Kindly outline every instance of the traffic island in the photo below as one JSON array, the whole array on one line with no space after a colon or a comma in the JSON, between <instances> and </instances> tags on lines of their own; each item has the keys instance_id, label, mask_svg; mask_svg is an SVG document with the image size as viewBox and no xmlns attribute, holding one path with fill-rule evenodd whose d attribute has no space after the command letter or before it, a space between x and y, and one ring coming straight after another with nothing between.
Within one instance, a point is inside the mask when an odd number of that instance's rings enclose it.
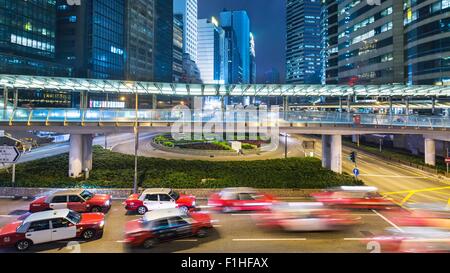
<instances>
[{"instance_id":1,"label":"traffic island","mask_svg":"<svg viewBox=\"0 0 450 273\"><path fill-rule=\"evenodd\" d=\"M138 185L143 188L162 187L185 189L217 189L227 187L248 187L274 189L319 189L347 185L363 185L362 181L356 180L350 174L337 174L322 167L320 159L312 158L297 158L245 161L217 161L195 160L168 160L156 158L138 157ZM117 153L95 146L93 150L93 167L88 180L81 178L71 178L67 177L68 154L61 155L16 165L16 187L23 187L61 188L72 187L101 188L131 188L133 184L134 170L134 156ZM7 187L11 186L11 170L2 169L0 173L0 186Z\"/></svg>"}]
</instances>

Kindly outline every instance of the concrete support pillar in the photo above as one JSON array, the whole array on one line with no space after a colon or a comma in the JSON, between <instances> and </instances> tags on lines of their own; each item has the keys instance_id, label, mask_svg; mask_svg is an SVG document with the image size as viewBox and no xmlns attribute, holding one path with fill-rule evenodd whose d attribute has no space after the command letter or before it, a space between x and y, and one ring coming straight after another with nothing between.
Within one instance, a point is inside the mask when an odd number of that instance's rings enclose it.
<instances>
[{"instance_id":1,"label":"concrete support pillar","mask_svg":"<svg viewBox=\"0 0 450 273\"><path fill-rule=\"evenodd\" d=\"M83 143L82 139L83 139L82 135L78 135L72 134L70 137L69 163L69 177L76 178L80 177L82 175L83 167L83 147L82 143Z\"/></svg>"},{"instance_id":2,"label":"concrete support pillar","mask_svg":"<svg viewBox=\"0 0 450 273\"><path fill-rule=\"evenodd\" d=\"M406 111L406 115L409 115L410 109L409 97L406 97L405 99Z\"/></svg>"},{"instance_id":3,"label":"concrete support pillar","mask_svg":"<svg viewBox=\"0 0 450 273\"><path fill-rule=\"evenodd\" d=\"M69 177L76 178L80 177L87 168L88 171L92 170L92 153L93 135L89 134L85 135L77 134L72 134L70 137L69 162Z\"/></svg>"},{"instance_id":4,"label":"concrete support pillar","mask_svg":"<svg viewBox=\"0 0 450 273\"><path fill-rule=\"evenodd\" d=\"M350 113L351 111L351 95L348 95L347 100L347 112Z\"/></svg>"},{"instance_id":5,"label":"concrete support pillar","mask_svg":"<svg viewBox=\"0 0 450 273\"><path fill-rule=\"evenodd\" d=\"M287 118L287 114L289 110L289 96L284 96L283 99L283 111L284 119L286 120Z\"/></svg>"},{"instance_id":6,"label":"concrete support pillar","mask_svg":"<svg viewBox=\"0 0 450 273\"><path fill-rule=\"evenodd\" d=\"M86 171L86 168L88 171L92 170L92 155L93 139L93 135L89 134L87 134L82 136L83 159L83 163L82 165L83 171Z\"/></svg>"},{"instance_id":7,"label":"concrete support pillar","mask_svg":"<svg viewBox=\"0 0 450 273\"><path fill-rule=\"evenodd\" d=\"M393 113L393 103L391 95L389 98L389 115L392 115Z\"/></svg>"},{"instance_id":8,"label":"concrete support pillar","mask_svg":"<svg viewBox=\"0 0 450 273\"><path fill-rule=\"evenodd\" d=\"M322 166L333 171L337 173L342 173L342 135L322 135Z\"/></svg>"},{"instance_id":9,"label":"concrete support pillar","mask_svg":"<svg viewBox=\"0 0 450 273\"><path fill-rule=\"evenodd\" d=\"M432 110L431 108L432 115L435 115L435 109L436 103L436 99L434 96L432 99Z\"/></svg>"},{"instance_id":10,"label":"concrete support pillar","mask_svg":"<svg viewBox=\"0 0 450 273\"><path fill-rule=\"evenodd\" d=\"M430 166L435 166L436 164L436 144L434 139L426 138L425 139L424 143L425 149L424 148L425 158L425 164L432 165Z\"/></svg>"},{"instance_id":11,"label":"concrete support pillar","mask_svg":"<svg viewBox=\"0 0 450 273\"><path fill-rule=\"evenodd\" d=\"M13 102L14 108L17 108L18 106L18 94L19 96L18 91L18 89L16 88L14 89L14 93Z\"/></svg>"},{"instance_id":12,"label":"concrete support pillar","mask_svg":"<svg viewBox=\"0 0 450 273\"><path fill-rule=\"evenodd\" d=\"M342 98L343 97L339 96L339 112L342 112L343 108L342 102Z\"/></svg>"},{"instance_id":13,"label":"concrete support pillar","mask_svg":"<svg viewBox=\"0 0 450 273\"><path fill-rule=\"evenodd\" d=\"M7 109L8 101L8 90L7 86L4 86L3 91L3 99L4 107L5 111Z\"/></svg>"},{"instance_id":14,"label":"concrete support pillar","mask_svg":"<svg viewBox=\"0 0 450 273\"><path fill-rule=\"evenodd\" d=\"M156 94L153 94L152 97L152 109L155 110L157 109L157 103L158 105L157 96Z\"/></svg>"}]
</instances>

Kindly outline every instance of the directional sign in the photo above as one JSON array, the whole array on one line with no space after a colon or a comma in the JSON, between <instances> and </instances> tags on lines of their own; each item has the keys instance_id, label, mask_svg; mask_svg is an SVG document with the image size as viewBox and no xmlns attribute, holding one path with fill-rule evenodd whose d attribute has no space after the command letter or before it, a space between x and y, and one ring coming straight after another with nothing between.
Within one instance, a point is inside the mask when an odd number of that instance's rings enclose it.
<instances>
[{"instance_id":1,"label":"directional sign","mask_svg":"<svg viewBox=\"0 0 450 273\"><path fill-rule=\"evenodd\" d=\"M353 170L353 174L356 176L359 176L360 173L358 168L354 168Z\"/></svg>"},{"instance_id":2,"label":"directional sign","mask_svg":"<svg viewBox=\"0 0 450 273\"><path fill-rule=\"evenodd\" d=\"M19 159L21 154L17 148L13 146L0 146L0 163L16 163Z\"/></svg>"}]
</instances>

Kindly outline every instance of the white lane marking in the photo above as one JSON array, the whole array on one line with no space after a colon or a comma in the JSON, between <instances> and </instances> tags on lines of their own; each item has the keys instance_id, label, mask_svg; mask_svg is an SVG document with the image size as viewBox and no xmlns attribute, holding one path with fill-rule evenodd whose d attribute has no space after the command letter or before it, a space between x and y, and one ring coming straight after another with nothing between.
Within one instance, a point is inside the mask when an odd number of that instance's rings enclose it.
<instances>
[{"instance_id":1,"label":"white lane marking","mask_svg":"<svg viewBox=\"0 0 450 273\"><path fill-rule=\"evenodd\" d=\"M213 225L214 228L222 227L222 225Z\"/></svg>"},{"instance_id":2,"label":"white lane marking","mask_svg":"<svg viewBox=\"0 0 450 273\"><path fill-rule=\"evenodd\" d=\"M181 242L196 242L199 240L197 239L179 239L181 240L176 240L174 241Z\"/></svg>"},{"instance_id":3,"label":"white lane marking","mask_svg":"<svg viewBox=\"0 0 450 273\"><path fill-rule=\"evenodd\" d=\"M124 240L117 240L116 243L126 243L126 241Z\"/></svg>"},{"instance_id":4,"label":"white lane marking","mask_svg":"<svg viewBox=\"0 0 450 273\"><path fill-rule=\"evenodd\" d=\"M394 175L390 175L372 174L360 174L359 176L373 177L377 177L394 178L405 178L420 179L427 178L429 177L423 176L410 176Z\"/></svg>"},{"instance_id":5,"label":"white lane marking","mask_svg":"<svg viewBox=\"0 0 450 273\"><path fill-rule=\"evenodd\" d=\"M10 218L14 217L18 217L21 215L0 215L0 217L6 217Z\"/></svg>"},{"instance_id":6,"label":"white lane marking","mask_svg":"<svg viewBox=\"0 0 450 273\"><path fill-rule=\"evenodd\" d=\"M236 239L232 239L232 241L244 242L249 241L303 241L308 240L305 238L234 238Z\"/></svg>"},{"instance_id":7,"label":"white lane marking","mask_svg":"<svg viewBox=\"0 0 450 273\"><path fill-rule=\"evenodd\" d=\"M367 238L345 238L342 240L351 241L358 241L366 239Z\"/></svg>"},{"instance_id":8,"label":"white lane marking","mask_svg":"<svg viewBox=\"0 0 450 273\"><path fill-rule=\"evenodd\" d=\"M230 214L228 215L235 216L263 216L268 214L258 213L237 213L235 214Z\"/></svg>"},{"instance_id":9,"label":"white lane marking","mask_svg":"<svg viewBox=\"0 0 450 273\"><path fill-rule=\"evenodd\" d=\"M395 228L401 232L405 232L403 230L391 221L381 214L375 210L371 210L376 214L377 214L377 215L388 223Z\"/></svg>"}]
</instances>

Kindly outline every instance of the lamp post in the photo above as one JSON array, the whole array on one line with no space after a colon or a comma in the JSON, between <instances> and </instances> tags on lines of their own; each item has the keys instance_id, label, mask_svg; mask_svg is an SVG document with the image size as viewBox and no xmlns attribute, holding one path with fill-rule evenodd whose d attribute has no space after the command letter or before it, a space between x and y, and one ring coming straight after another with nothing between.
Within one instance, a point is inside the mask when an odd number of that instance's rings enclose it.
<instances>
[{"instance_id":1,"label":"lamp post","mask_svg":"<svg viewBox=\"0 0 450 273\"><path fill-rule=\"evenodd\" d=\"M134 127L135 143L134 158L135 156L134 165L134 178L133 189L133 193L137 193L138 189L138 155L139 139L138 118L138 111L139 107L138 102L138 92L136 87L134 87L135 95L135 122Z\"/></svg>"}]
</instances>

